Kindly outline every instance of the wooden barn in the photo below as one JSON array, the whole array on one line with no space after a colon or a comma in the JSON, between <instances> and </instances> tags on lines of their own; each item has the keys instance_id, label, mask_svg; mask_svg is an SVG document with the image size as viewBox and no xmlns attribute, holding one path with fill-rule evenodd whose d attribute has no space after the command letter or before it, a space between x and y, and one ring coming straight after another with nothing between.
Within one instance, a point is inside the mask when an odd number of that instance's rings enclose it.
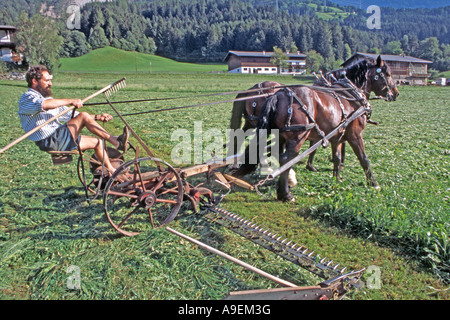
<instances>
[{"instance_id":1,"label":"wooden barn","mask_svg":"<svg viewBox=\"0 0 450 320\"><path fill-rule=\"evenodd\" d=\"M421 85L427 85L428 79L430 75L428 72L428 65L432 63L432 61L425 60L405 55L391 55L381 54L381 58L390 66L393 78L398 84ZM377 59L379 55L378 54L364 53L357 53L343 63L342 67L346 67L366 58Z\"/></svg>"},{"instance_id":2,"label":"wooden barn","mask_svg":"<svg viewBox=\"0 0 450 320\"><path fill-rule=\"evenodd\" d=\"M274 53L263 51L259 52L249 51L229 51L224 60L228 65L228 72L232 73L249 74L274 74L278 73L278 67L272 64L270 61ZM286 74L295 75L304 73L306 69L306 55L299 52L294 53L286 53L288 60L286 60L288 67L280 70L280 74Z\"/></svg>"},{"instance_id":3,"label":"wooden barn","mask_svg":"<svg viewBox=\"0 0 450 320\"><path fill-rule=\"evenodd\" d=\"M17 45L14 42L14 34L17 30L16 27L4 25L0 25L0 53L1 61L18 63L19 65L22 61L21 55L17 54L15 50Z\"/></svg>"}]
</instances>

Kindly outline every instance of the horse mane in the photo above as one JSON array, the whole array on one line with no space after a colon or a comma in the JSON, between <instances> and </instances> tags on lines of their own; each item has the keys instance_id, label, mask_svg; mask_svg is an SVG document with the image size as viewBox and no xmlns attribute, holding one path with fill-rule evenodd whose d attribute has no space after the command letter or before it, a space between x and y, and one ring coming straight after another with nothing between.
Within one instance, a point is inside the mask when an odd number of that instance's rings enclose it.
<instances>
[{"instance_id":1,"label":"horse mane","mask_svg":"<svg viewBox=\"0 0 450 320\"><path fill-rule=\"evenodd\" d=\"M358 62L348 67L343 69L346 73L347 78L355 84L356 86L361 88L364 84L366 80L366 75L370 67L374 66L377 63L373 60L369 59L365 59Z\"/></svg>"},{"instance_id":2,"label":"horse mane","mask_svg":"<svg viewBox=\"0 0 450 320\"><path fill-rule=\"evenodd\" d=\"M366 75L369 69L370 68L377 64L373 59L367 58L355 63L345 68L333 70L327 73L327 78L330 82L330 75L332 75L338 80L343 78L343 73L345 72L347 78L358 87L361 88L364 84L366 80ZM324 84L319 81L318 83L319 85Z\"/></svg>"}]
</instances>

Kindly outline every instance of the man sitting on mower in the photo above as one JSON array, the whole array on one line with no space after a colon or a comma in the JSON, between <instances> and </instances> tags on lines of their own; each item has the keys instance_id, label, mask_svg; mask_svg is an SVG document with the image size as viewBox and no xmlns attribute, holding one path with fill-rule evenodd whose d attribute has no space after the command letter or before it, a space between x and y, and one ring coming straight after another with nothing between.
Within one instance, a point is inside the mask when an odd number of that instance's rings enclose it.
<instances>
[{"instance_id":1,"label":"man sitting on mower","mask_svg":"<svg viewBox=\"0 0 450 320\"><path fill-rule=\"evenodd\" d=\"M105 147L102 142L102 139L106 140L119 150L125 152L128 145L129 132L126 126L122 135L118 136L111 135L101 126L96 121L109 122L113 117L107 114L92 115L86 112L79 112L74 109L73 116L67 113L38 130L27 138L31 140L43 151L72 151L78 148L82 151L93 149L98 160L105 164L106 168L110 174L114 173L115 169L112 165L106 152L104 152ZM28 84L28 90L20 97L19 104L19 115L22 127L26 133L32 130L49 119L69 108L66 106L73 106L77 109L83 107L83 102L79 99L55 99L51 97L52 76L45 66L39 65L30 68L26 75L26 80ZM97 137L81 135L81 129L86 128Z\"/></svg>"}]
</instances>

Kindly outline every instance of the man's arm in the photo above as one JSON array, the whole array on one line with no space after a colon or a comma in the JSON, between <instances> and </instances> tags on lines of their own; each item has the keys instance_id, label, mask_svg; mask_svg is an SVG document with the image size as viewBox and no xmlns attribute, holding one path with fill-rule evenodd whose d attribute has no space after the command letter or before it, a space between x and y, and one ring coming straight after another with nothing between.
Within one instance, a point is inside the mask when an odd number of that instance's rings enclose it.
<instances>
[{"instance_id":1,"label":"man's arm","mask_svg":"<svg viewBox=\"0 0 450 320\"><path fill-rule=\"evenodd\" d=\"M47 99L42 102L42 109L44 110L48 110L58 108L62 106L75 106L76 108L80 108L84 105L80 99Z\"/></svg>"}]
</instances>

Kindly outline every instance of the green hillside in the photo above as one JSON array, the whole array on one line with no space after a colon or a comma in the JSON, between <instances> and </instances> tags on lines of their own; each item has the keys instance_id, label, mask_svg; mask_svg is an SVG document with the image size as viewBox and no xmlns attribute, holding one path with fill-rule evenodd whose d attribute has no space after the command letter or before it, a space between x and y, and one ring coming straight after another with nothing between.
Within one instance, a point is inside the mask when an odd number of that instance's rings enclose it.
<instances>
[{"instance_id":1,"label":"green hillside","mask_svg":"<svg viewBox=\"0 0 450 320\"><path fill-rule=\"evenodd\" d=\"M315 10L317 16L325 20L338 19L343 19L349 16L351 14L342 10L336 7L328 6L325 8L316 4L312 3L311 3L306 6L310 7Z\"/></svg>"},{"instance_id":2,"label":"green hillside","mask_svg":"<svg viewBox=\"0 0 450 320\"><path fill-rule=\"evenodd\" d=\"M83 73L87 72L102 73L135 73L137 68L137 73L167 73L190 72L216 72L221 71L226 72L227 66L223 64L202 64L182 63L155 55L145 54L137 52L129 52L111 47L107 47L92 51L84 56L73 58L62 58L60 72L79 72Z\"/></svg>"}]
</instances>

